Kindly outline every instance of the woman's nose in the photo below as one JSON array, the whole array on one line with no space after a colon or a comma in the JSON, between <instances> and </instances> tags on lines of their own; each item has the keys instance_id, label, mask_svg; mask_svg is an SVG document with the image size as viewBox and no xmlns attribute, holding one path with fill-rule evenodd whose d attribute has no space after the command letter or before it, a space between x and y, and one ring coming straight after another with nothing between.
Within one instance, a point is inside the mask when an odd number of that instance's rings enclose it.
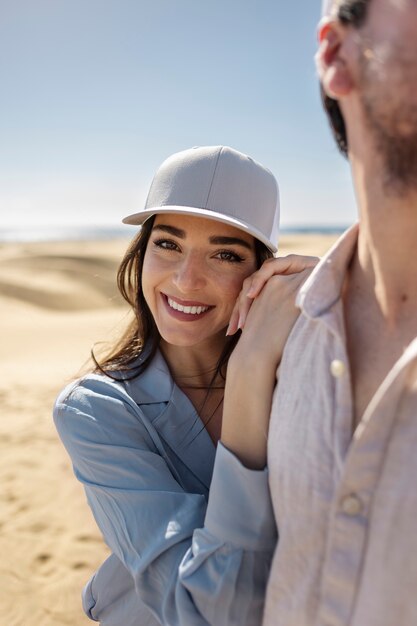
<instances>
[{"instance_id":1,"label":"woman's nose","mask_svg":"<svg viewBox=\"0 0 417 626\"><path fill-rule=\"evenodd\" d=\"M174 279L174 283L178 289L184 293L200 289L206 284L206 279L204 265L197 255L190 255L184 256L176 270Z\"/></svg>"}]
</instances>

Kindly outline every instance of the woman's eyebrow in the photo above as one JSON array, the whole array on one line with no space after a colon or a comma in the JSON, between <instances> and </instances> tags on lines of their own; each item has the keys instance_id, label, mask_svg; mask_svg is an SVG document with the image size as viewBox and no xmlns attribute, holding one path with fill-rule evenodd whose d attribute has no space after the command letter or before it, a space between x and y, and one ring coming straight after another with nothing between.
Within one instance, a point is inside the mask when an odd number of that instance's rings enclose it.
<instances>
[{"instance_id":1,"label":"woman's eyebrow","mask_svg":"<svg viewBox=\"0 0 417 626\"><path fill-rule=\"evenodd\" d=\"M209 243L215 245L239 245L248 249L252 251L252 246L246 241L238 237L222 236L214 236L209 238ZM186 232L182 229L169 225L162 224L158 224L153 227L153 231L159 230L167 233L182 239L186 239Z\"/></svg>"},{"instance_id":2,"label":"woman's eyebrow","mask_svg":"<svg viewBox=\"0 0 417 626\"><path fill-rule=\"evenodd\" d=\"M158 224L153 227L152 231L159 230L160 230L167 233L182 239L186 239L186 234L184 230L177 228L173 226L161 224Z\"/></svg>"},{"instance_id":3,"label":"woman's eyebrow","mask_svg":"<svg viewBox=\"0 0 417 626\"><path fill-rule=\"evenodd\" d=\"M252 246L246 241L242 239L237 237L223 236L216 236L208 238L210 243L216 245L239 245L244 247L252 251Z\"/></svg>"}]
</instances>

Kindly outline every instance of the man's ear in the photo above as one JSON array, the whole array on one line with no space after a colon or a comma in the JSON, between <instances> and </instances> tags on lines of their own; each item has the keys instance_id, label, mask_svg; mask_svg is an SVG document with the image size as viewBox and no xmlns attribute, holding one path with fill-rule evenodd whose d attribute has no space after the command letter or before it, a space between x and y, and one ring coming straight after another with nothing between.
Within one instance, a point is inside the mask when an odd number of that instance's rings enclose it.
<instances>
[{"instance_id":1,"label":"man's ear","mask_svg":"<svg viewBox=\"0 0 417 626\"><path fill-rule=\"evenodd\" d=\"M329 18L324 18L320 23L318 29L318 35L319 47L315 58L318 72L321 83L327 96L337 100L347 95L351 91L353 84L352 78L344 52L344 45L347 34L347 29L335 19Z\"/></svg>"}]
</instances>

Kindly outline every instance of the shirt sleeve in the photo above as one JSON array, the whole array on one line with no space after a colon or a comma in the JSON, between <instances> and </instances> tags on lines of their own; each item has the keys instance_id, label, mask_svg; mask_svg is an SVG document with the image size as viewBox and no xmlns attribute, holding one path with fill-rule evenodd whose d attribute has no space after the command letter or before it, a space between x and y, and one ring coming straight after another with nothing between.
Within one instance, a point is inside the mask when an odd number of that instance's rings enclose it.
<instances>
[{"instance_id":1,"label":"shirt sleeve","mask_svg":"<svg viewBox=\"0 0 417 626\"><path fill-rule=\"evenodd\" d=\"M276 542L276 534L267 482L267 470L258 472L246 469L223 445L218 444L208 504L203 495L185 492L173 476L164 460L158 453L148 433L126 402L114 395L81 384L62 396L55 405L54 418L60 436L71 458L76 476L84 485L88 501L106 543L134 580L134 592L161 625L184 626L255 626L261 623L265 590L272 555Z\"/></svg>"}]
</instances>

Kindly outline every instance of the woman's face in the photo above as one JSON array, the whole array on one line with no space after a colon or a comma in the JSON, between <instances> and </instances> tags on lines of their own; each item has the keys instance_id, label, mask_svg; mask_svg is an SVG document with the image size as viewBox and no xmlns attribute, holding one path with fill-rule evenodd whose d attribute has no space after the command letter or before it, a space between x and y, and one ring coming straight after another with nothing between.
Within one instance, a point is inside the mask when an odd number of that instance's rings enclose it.
<instances>
[{"instance_id":1,"label":"woman's face","mask_svg":"<svg viewBox=\"0 0 417 626\"><path fill-rule=\"evenodd\" d=\"M179 346L196 346L211 340L217 343L220 337L225 341L225 331L244 279L256 270L255 240L252 236L232 226L201 217L162 214L156 216L145 253L142 274L142 291L163 340L169 344Z\"/></svg>"}]
</instances>

